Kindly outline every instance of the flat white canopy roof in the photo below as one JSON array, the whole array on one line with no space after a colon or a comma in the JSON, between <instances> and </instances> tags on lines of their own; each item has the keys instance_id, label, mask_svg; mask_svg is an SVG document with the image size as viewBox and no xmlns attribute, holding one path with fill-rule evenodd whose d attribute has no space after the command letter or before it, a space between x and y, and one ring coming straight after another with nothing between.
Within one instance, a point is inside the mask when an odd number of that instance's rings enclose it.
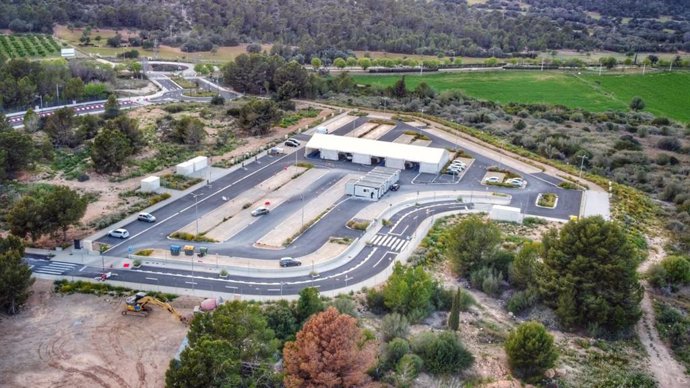
<instances>
[{"instance_id":1,"label":"flat white canopy roof","mask_svg":"<svg viewBox=\"0 0 690 388\"><path fill-rule=\"evenodd\" d=\"M419 146L382 141L353 137L341 136L315 133L306 145L307 149L327 150L346 153L367 155L379 157L403 160L412 162L438 164L443 160L444 156L447 152L445 149Z\"/></svg>"}]
</instances>

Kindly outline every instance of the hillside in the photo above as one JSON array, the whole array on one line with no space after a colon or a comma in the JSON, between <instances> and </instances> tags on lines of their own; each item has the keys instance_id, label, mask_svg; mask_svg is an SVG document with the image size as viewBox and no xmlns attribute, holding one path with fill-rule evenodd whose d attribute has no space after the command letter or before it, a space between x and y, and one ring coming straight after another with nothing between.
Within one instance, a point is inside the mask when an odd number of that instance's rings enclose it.
<instances>
[{"instance_id":1,"label":"hillside","mask_svg":"<svg viewBox=\"0 0 690 388\"><path fill-rule=\"evenodd\" d=\"M144 37L191 52L209 50L215 46L230 46L251 42L281 43L300 47L306 56L326 50L361 50L455 56L504 56L509 53L558 49L590 50L599 48L621 52L634 51L663 51L690 50L690 29L688 11L679 0L661 0L645 3L643 7L631 8L631 0L593 1L532 0L525 2L496 0L473 2L443 0L427 1L364 0L356 1L318 0L212 0L167 1L115 0L105 7L98 0L27 0L0 4L0 28L8 28L18 32L49 32L56 23L83 26L142 29Z\"/></svg>"}]
</instances>

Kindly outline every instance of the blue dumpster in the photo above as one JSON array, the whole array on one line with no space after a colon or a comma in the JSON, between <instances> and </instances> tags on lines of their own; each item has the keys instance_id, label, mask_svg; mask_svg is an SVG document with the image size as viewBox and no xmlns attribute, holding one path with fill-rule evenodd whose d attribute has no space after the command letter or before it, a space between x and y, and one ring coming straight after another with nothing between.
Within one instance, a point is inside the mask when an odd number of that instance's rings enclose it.
<instances>
[{"instance_id":1,"label":"blue dumpster","mask_svg":"<svg viewBox=\"0 0 690 388\"><path fill-rule=\"evenodd\" d=\"M208 252L208 248L206 247L200 247L199 253L199 257L204 257Z\"/></svg>"},{"instance_id":2,"label":"blue dumpster","mask_svg":"<svg viewBox=\"0 0 690 388\"><path fill-rule=\"evenodd\" d=\"M175 256L179 256L181 251L181 247L178 245L170 245L170 251L171 255Z\"/></svg>"}]
</instances>

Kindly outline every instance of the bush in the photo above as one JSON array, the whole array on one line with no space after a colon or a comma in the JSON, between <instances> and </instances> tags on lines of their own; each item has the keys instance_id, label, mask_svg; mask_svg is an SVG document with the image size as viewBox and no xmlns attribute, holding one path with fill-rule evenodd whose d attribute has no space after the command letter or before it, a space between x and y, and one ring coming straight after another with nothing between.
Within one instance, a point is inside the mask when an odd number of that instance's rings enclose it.
<instances>
[{"instance_id":1,"label":"bush","mask_svg":"<svg viewBox=\"0 0 690 388\"><path fill-rule=\"evenodd\" d=\"M423 361L424 370L431 374L436 375L457 374L470 367L474 363L474 358L470 352L466 350L460 342L455 334L451 332L444 331L440 333L433 333L429 332L423 333L414 338L412 345L413 350Z\"/></svg>"},{"instance_id":2,"label":"bush","mask_svg":"<svg viewBox=\"0 0 690 388\"><path fill-rule=\"evenodd\" d=\"M673 137L664 137L657 142L657 147L660 149L674 152L678 152L682 148L682 144L681 143L677 138Z\"/></svg>"},{"instance_id":3,"label":"bush","mask_svg":"<svg viewBox=\"0 0 690 388\"><path fill-rule=\"evenodd\" d=\"M385 343L382 355L383 367L386 370L392 369L402 358L404 356L410 352L410 347L408 341L404 339L400 338L395 338L386 344Z\"/></svg>"},{"instance_id":4,"label":"bush","mask_svg":"<svg viewBox=\"0 0 690 388\"><path fill-rule=\"evenodd\" d=\"M366 302L369 310L375 314L381 314L387 311L385 304L385 300L383 292L375 289L369 289L366 294Z\"/></svg>"},{"instance_id":5,"label":"bush","mask_svg":"<svg viewBox=\"0 0 690 388\"><path fill-rule=\"evenodd\" d=\"M682 256L670 256L665 258L661 261L661 265L666 272L666 278L668 282L674 285L684 285L690 283L690 260Z\"/></svg>"},{"instance_id":6,"label":"bush","mask_svg":"<svg viewBox=\"0 0 690 388\"><path fill-rule=\"evenodd\" d=\"M506 306L507 310L517 315L528 309L532 307L537 303L538 299L538 293L532 289L527 290L519 291L513 294L508 300Z\"/></svg>"},{"instance_id":7,"label":"bush","mask_svg":"<svg viewBox=\"0 0 690 388\"><path fill-rule=\"evenodd\" d=\"M358 315L356 308L355 302L349 297L345 295L338 295L330 304L337 309L341 314L346 314L356 318Z\"/></svg>"},{"instance_id":8,"label":"bush","mask_svg":"<svg viewBox=\"0 0 690 388\"><path fill-rule=\"evenodd\" d=\"M505 349L508 356L509 364L514 373L519 377L528 379L541 377L545 371L553 366L558 356L556 349L554 345L553 336L549 334L543 325L537 322L528 322L520 325L516 330L511 332L505 343Z\"/></svg>"},{"instance_id":9,"label":"bush","mask_svg":"<svg viewBox=\"0 0 690 388\"><path fill-rule=\"evenodd\" d=\"M387 342L394 338L407 338L409 331L409 322L405 316L397 313L388 314L383 318L381 326L381 331L384 341Z\"/></svg>"},{"instance_id":10,"label":"bush","mask_svg":"<svg viewBox=\"0 0 690 388\"><path fill-rule=\"evenodd\" d=\"M407 377L408 381L414 380L422 370L423 366L423 360L418 356L414 354L405 354L400 360L396 368L396 371L399 375Z\"/></svg>"},{"instance_id":11,"label":"bush","mask_svg":"<svg viewBox=\"0 0 690 388\"><path fill-rule=\"evenodd\" d=\"M659 288L668 287L668 274L665 268L659 263L655 263L650 266L646 272L645 276L649 283L653 286Z\"/></svg>"},{"instance_id":12,"label":"bush","mask_svg":"<svg viewBox=\"0 0 690 388\"><path fill-rule=\"evenodd\" d=\"M216 95L214 96L213 96L210 102L213 105L224 105L225 101L224 97L223 97L220 95Z\"/></svg>"},{"instance_id":13,"label":"bush","mask_svg":"<svg viewBox=\"0 0 690 388\"><path fill-rule=\"evenodd\" d=\"M454 292L452 290L443 288L442 284L435 283L433 292L432 297L432 303L437 311L449 311L452 305L453 297Z\"/></svg>"}]
</instances>

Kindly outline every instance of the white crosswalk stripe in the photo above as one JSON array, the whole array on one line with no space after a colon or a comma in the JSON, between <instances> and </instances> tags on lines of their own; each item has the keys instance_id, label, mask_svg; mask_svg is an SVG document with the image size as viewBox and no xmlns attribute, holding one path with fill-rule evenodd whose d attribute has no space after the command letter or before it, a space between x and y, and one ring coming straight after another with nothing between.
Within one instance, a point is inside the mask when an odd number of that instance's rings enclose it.
<instances>
[{"instance_id":1,"label":"white crosswalk stripe","mask_svg":"<svg viewBox=\"0 0 690 388\"><path fill-rule=\"evenodd\" d=\"M41 273L55 275L60 275L64 273L72 270L76 268L78 264L63 262L52 262L49 264L44 266L34 267L32 272Z\"/></svg>"},{"instance_id":2,"label":"white crosswalk stripe","mask_svg":"<svg viewBox=\"0 0 690 388\"><path fill-rule=\"evenodd\" d=\"M399 252L401 251L408 245L409 241L395 236L389 235L381 235L379 234L369 241L370 244L373 245L385 247L392 251Z\"/></svg>"}]
</instances>

